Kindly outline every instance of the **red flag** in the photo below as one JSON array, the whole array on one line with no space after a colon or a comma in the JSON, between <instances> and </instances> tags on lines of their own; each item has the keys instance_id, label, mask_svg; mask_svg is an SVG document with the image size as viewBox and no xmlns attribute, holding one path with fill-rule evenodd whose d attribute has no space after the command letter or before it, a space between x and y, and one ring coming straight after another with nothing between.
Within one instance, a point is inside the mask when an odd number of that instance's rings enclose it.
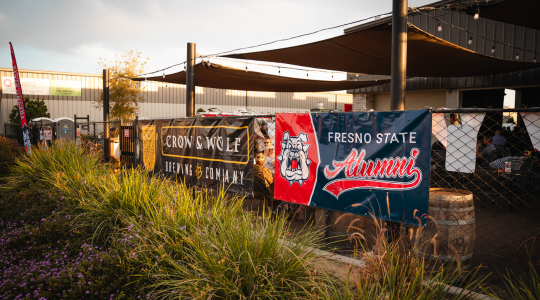
<instances>
[{"instance_id":1,"label":"red flag","mask_svg":"<svg viewBox=\"0 0 540 300\"><path fill-rule=\"evenodd\" d=\"M23 132L23 139L25 148L28 155L32 154L31 153L31 147L29 135L29 130L25 112L24 103L20 81L16 60L12 44L10 43L11 54L12 60L13 70L16 88L18 102L19 114L21 119L21 123Z\"/></svg>"}]
</instances>

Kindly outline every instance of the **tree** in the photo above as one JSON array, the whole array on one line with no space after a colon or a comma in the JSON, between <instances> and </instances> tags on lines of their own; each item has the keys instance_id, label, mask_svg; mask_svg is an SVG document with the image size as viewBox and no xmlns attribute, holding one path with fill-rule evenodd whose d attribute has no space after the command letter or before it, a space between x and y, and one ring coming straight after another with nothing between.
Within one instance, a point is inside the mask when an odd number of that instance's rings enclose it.
<instances>
[{"instance_id":1,"label":"tree","mask_svg":"<svg viewBox=\"0 0 540 300\"><path fill-rule=\"evenodd\" d=\"M24 98L24 103L26 116L28 123L33 119L37 118L44 117L50 118L50 114L48 113L48 109L43 99L30 100L28 96ZM20 124L21 121L19 111L18 105L15 105L12 109L9 115L9 119L12 124Z\"/></svg>"},{"instance_id":2,"label":"tree","mask_svg":"<svg viewBox=\"0 0 540 300\"><path fill-rule=\"evenodd\" d=\"M128 121L133 119L139 112L139 102L145 102L143 88L138 88L137 84L130 80L145 71L145 66L149 58L145 60L141 59L141 52L130 50L120 56L116 54L114 59L108 60L100 58L98 62L99 66L103 69L109 69L109 108L111 120L118 119L122 121ZM94 101L94 108L103 109L103 93L99 98Z\"/></svg>"}]
</instances>

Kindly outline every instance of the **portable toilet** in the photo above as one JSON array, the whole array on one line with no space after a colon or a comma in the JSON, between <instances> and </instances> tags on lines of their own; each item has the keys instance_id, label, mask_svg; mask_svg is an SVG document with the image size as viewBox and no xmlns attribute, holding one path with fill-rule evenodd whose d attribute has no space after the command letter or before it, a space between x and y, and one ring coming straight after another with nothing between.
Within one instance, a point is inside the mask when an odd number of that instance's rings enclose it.
<instances>
[{"instance_id":1,"label":"portable toilet","mask_svg":"<svg viewBox=\"0 0 540 300\"><path fill-rule=\"evenodd\" d=\"M30 126L32 133L32 137L31 141L35 146L38 142L45 146L50 146L52 141L54 138L55 125L55 121L49 118L43 117L39 118L35 118L30 121Z\"/></svg>"},{"instance_id":2,"label":"portable toilet","mask_svg":"<svg viewBox=\"0 0 540 300\"><path fill-rule=\"evenodd\" d=\"M62 118L53 119L56 124L56 137L57 139L61 139L68 140L74 138L75 131L74 130L74 120L70 118L64 117L60 117Z\"/></svg>"}]
</instances>

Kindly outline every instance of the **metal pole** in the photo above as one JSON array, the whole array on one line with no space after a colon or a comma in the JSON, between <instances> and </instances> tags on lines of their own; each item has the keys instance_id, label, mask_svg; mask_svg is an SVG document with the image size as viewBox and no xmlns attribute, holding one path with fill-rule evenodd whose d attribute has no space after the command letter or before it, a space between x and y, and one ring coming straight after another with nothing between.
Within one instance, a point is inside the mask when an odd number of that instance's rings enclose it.
<instances>
[{"instance_id":1,"label":"metal pole","mask_svg":"<svg viewBox=\"0 0 540 300\"><path fill-rule=\"evenodd\" d=\"M109 123L109 70L104 68L103 73L103 110L104 130L104 157L105 161L109 162L110 150L110 145L109 138L110 138Z\"/></svg>"},{"instance_id":2,"label":"metal pole","mask_svg":"<svg viewBox=\"0 0 540 300\"><path fill-rule=\"evenodd\" d=\"M407 48L407 22L408 0L393 0L392 34L391 75L391 97L390 110L404 110L406 81Z\"/></svg>"},{"instance_id":3,"label":"metal pole","mask_svg":"<svg viewBox=\"0 0 540 300\"><path fill-rule=\"evenodd\" d=\"M133 123L133 163L135 168L138 167L138 117L137 115Z\"/></svg>"},{"instance_id":4,"label":"metal pole","mask_svg":"<svg viewBox=\"0 0 540 300\"><path fill-rule=\"evenodd\" d=\"M77 117L75 113L74 115L74 127L73 132L74 130L73 136L75 141L77 141L77 135L76 137L77 127Z\"/></svg>"},{"instance_id":5,"label":"metal pole","mask_svg":"<svg viewBox=\"0 0 540 300\"><path fill-rule=\"evenodd\" d=\"M187 60L186 65L187 63L186 84L186 117L194 117L195 111L195 70L196 48L196 43L187 43Z\"/></svg>"}]
</instances>

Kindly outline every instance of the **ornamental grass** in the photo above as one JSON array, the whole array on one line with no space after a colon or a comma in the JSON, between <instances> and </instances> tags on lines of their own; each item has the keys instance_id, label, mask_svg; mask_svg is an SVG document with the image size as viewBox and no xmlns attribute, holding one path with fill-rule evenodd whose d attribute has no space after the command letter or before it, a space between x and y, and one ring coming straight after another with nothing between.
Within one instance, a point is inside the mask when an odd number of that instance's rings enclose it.
<instances>
[{"instance_id":1,"label":"ornamental grass","mask_svg":"<svg viewBox=\"0 0 540 300\"><path fill-rule=\"evenodd\" d=\"M37 190L58 195L57 207L49 212L47 219L66 222L68 235L76 235L78 240L69 242L78 248L84 245L95 245L114 252L116 264L122 268L123 275L131 279L124 282L131 292L128 298L143 294L151 298L167 299L172 298L271 299L312 298L311 287L316 280L310 272L314 255L310 249L320 242L319 231L306 227L301 234L289 235L288 223L285 216L255 216L242 210L243 198L227 198L225 192L212 193L202 192L159 176L135 169L126 169L116 173L107 165L101 164L97 156L72 143L56 143L52 148L35 150L33 155L19 159L1 189L4 194L12 194L28 187ZM39 205L39 201L30 197L26 206ZM4 207L12 207L18 203L8 201ZM88 293L89 297L100 292L93 290ZM99 294L103 298L111 296Z\"/></svg>"},{"instance_id":2,"label":"ornamental grass","mask_svg":"<svg viewBox=\"0 0 540 300\"><path fill-rule=\"evenodd\" d=\"M33 155L16 159L8 175L0 180L0 298L18 299L307 299L467 299L483 290L484 277L478 277L475 269L466 273L458 267L439 264L434 268L418 255L423 248L437 246L420 242L423 228L417 228L393 242L389 242L388 232L382 221L372 217L373 237L351 225L357 232L348 237L357 242L356 258L365 261L362 267L340 264L315 256L312 248L324 246L321 231L308 226L293 234L285 215L253 214L242 209L243 198L227 196L223 189L211 192L188 187L182 183L137 169L126 169L116 172L96 155L75 144L58 142L49 149L34 149ZM531 299L538 294L538 272L530 283L520 283L509 273L507 283L517 282L513 286L519 299ZM449 286L462 287L457 293Z\"/></svg>"}]
</instances>

